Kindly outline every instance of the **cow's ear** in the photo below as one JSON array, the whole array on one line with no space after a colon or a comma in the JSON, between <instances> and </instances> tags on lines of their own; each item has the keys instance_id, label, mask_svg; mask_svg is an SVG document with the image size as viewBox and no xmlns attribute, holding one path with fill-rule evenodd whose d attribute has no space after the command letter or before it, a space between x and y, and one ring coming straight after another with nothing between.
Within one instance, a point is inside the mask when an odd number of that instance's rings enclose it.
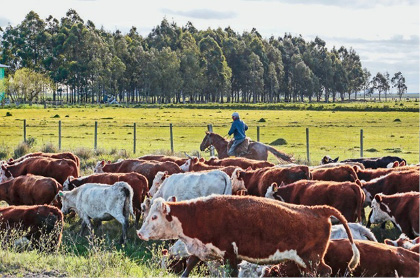
<instances>
[{"instance_id":1,"label":"cow's ear","mask_svg":"<svg viewBox=\"0 0 420 278\"><path fill-rule=\"evenodd\" d=\"M205 160L202 156L200 159L199 157L199 162L203 162L204 164Z\"/></svg>"},{"instance_id":2,"label":"cow's ear","mask_svg":"<svg viewBox=\"0 0 420 278\"><path fill-rule=\"evenodd\" d=\"M164 202L162 202L162 213L165 215L169 215L170 213L170 206Z\"/></svg>"},{"instance_id":3,"label":"cow's ear","mask_svg":"<svg viewBox=\"0 0 420 278\"><path fill-rule=\"evenodd\" d=\"M391 246L395 246L393 242L389 239L384 239L384 243Z\"/></svg>"},{"instance_id":4,"label":"cow's ear","mask_svg":"<svg viewBox=\"0 0 420 278\"><path fill-rule=\"evenodd\" d=\"M9 158L8 162L13 162L14 161L13 158Z\"/></svg>"},{"instance_id":5,"label":"cow's ear","mask_svg":"<svg viewBox=\"0 0 420 278\"><path fill-rule=\"evenodd\" d=\"M375 198L375 199L378 203L382 201L382 196L377 194L376 194L374 198Z\"/></svg>"},{"instance_id":6,"label":"cow's ear","mask_svg":"<svg viewBox=\"0 0 420 278\"><path fill-rule=\"evenodd\" d=\"M274 193L278 191L278 184L275 182L274 182L270 185L272 186L272 190Z\"/></svg>"},{"instance_id":7,"label":"cow's ear","mask_svg":"<svg viewBox=\"0 0 420 278\"><path fill-rule=\"evenodd\" d=\"M176 202L177 200L176 196L171 196L166 200L169 202Z\"/></svg>"},{"instance_id":8,"label":"cow's ear","mask_svg":"<svg viewBox=\"0 0 420 278\"><path fill-rule=\"evenodd\" d=\"M354 165L353 168L356 173L360 170L359 166Z\"/></svg>"},{"instance_id":9,"label":"cow's ear","mask_svg":"<svg viewBox=\"0 0 420 278\"><path fill-rule=\"evenodd\" d=\"M252 167L250 166L248 166L246 170L247 171L253 170L252 169Z\"/></svg>"},{"instance_id":10,"label":"cow's ear","mask_svg":"<svg viewBox=\"0 0 420 278\"><path fill-rule=\"evenodd\" d=\"M284 181L282 181L279 187L280 189L280 187L284 187L285 185Z\"/></svg>"},{"instance_id":11,"label":"cow's ear","mask_svg":"<svg viewBox=\"0 0 420 278\"><path fill-rule=\"evenodd\" d=\"M1 167L5 172L7 169L5 165L3 164L2 163Z\"/></svg>"},{"instance_id":12,"label":"cow's ear","mask_svg":"<svg viewBox=\"0 0 420 278\"><path fill-rule=\"evenodd\" d=\"M357 185L362 186L362 184L360 180L358 179L356 179L355 182Z\"/></svg>"},{"instance_id":13,"label":"cow's ear","mask_svg":"<svg viewBox=\"0 0 420 278\"><path fill-rule=\"evenodd\" d=\"M193 163L197 163L198 162L198 158L196 157L195 156L192 160Z\"/></svg>"},{"instance_id":14,"label":"cow's ear","mask_svg":"<svg viewBox=\"0 0 420 278\"><path fill-rule=\"evenodd\" d=\"M339 158L339 157L335 158L333 161L334 163L338 162Z\"/></svg>"},{"instance_id":15,"label":"cow's ear","mask_svg":"<svg viewBox=\"0 0 420 278\"><path fill-rule=\"evenodd\" d=\"M105 165L105 161L103 159L100 164L103 166Z\"/></svg>"},{"instance_id":16,"label":"cow's ear","mask_svg":"<svg viewBox=\"0 0 420 278\"><path fill-rule=\"evenodd\" d=\"M205 131L205 133L207 136L210 132L209 131Z\"/></svg>"},{"instance_id":17,"label":"cow's ear","mask_svg":"<svg viewBox=\"0 0 420 278\"><path fill-rule=\"evenodd\" d=\"M111 162L112 161L108 160L107 164L111 164Z\"/></svg>"},{"instance_id":18,"label":"cow's ear","mask_svg":"<svg viewBox=\"0 0 420 278\"><path fill-rule=\"evenodd\" d=\"M400 162L399 165L400 167L405 166L406 166L406 161L404 160Z\"/></svg>"}]
</instances>

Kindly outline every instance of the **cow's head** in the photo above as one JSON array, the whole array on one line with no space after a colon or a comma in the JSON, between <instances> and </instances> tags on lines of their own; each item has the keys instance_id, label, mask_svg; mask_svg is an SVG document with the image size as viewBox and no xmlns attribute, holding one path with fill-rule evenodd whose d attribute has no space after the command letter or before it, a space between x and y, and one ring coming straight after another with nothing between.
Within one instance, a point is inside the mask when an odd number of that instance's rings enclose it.
<instances>
[{"instance_id":1,"label":"cow's head","mask_svg":"<svg viewBox=\"0 0 420 278\"><path fill-rule=\"evenodd\" d=\"M265 197L271 199L275 199L274 197L274 193L276 193L278 189L278 184L275 182L273 182L267 189L267 191L265 195Z\"/></svg>"},{"instance_id":2,"label":"cow's head","mask_svg":"<svg viewBox=\"0 0 420 278\"><path fill-rule=\"evenodd\" d=\"M13 164L14 163L14 159L13 158L9 158L9 161L8 159L7 164Z\"/></svg>"},{"instance_id":3,"label":"cow's head","mask_svg":"<svg viewBox=\"0 0 420 278\"><path fill-rule=\"evenodd\" d=\"M177 237L182 233L182 225L178 218L171 215L171 211L170 204L164 201L164 199L159 197L154 200L151 206L149 213L146 218L141 228L136 232L139 238L147 241L150 240L163 240L179 238Z\"/></svg>"},{"instance_id":4,"label":"cow's head","mask_svg":"<svg viewBox=\"0 0 420 278\"><path fill-rule=\"evenodd\" d=\"M233 172L231 176L232 186L232 191L233 189L234 188L242 188L246 189L245 184L243 178L246 172L240 168L236 168Z\"/></svg>"},{"instance_id":5,"label":"cow's head","mask_svg":"<svg viewBox=\"0 0 420 278\"><path fill-rule=\"evenodd\" d=\"M61 200L62 206L61 210L63 214L67 214L69 213L76 207L74 198L71 193L74 191L69 191L65 192L63 191L59 191L58 195Z\"/></svg>"},{"instance_id":6,"label":"cow's head","mask_svg":"<svg viewBox=\"0 0 420 278\"><path fill-rule=\"evenodd\" d=\"M143 202L140 207L141 207L141 211L143 219L146 219L147 215L148 216L152 203L152 198L146 197L148 198L145 198Z\"/></svg>"},{"instance_id":7,"label":"cow's head","mask_svg":"<svg viewBox=\"0 0 420 278\"><path fill-rule=\"evenodd\" d=\"M152 185L148 193L153 197L159 189L162 184L164 181L168 176L168 171L160 171L158 172L157 172L153 180Z\"/></svg>"},{"instance_id":8,"label":"cow's head","mask_svg":"<svg viewBox=\"0 0 420 278\"><path fill-rule=\"evenodd\" d=\"M338 157L334 159L333 160L330 156L326 155L328 156L324 156L321 161L321 164L323 164L336 163L338 161L339 157Z\"/></svg>"},{"instance_id":9,"label":"cow's head","mask_svg":"<svg viewBox=\"0 0 420 278\"><path fill-rule=\"evenodd\" d=\"M402 247L406 249L409 249L415 245L416 243L405 235L403 232L399 237L398 239L394 240L389 239L385 239L384 242L385 244L398 247Z\"/></svg>"},{"instance_id":10,"label":"cow's head","mask_svg":"<svg viewBox=\"0 0 420 278\"><path fill-rule=\"evenodd\" d=\"M371 205L372 211L370 219L370 222L375 224L376 223L381 223L388 220L393 220L390 214L391 210L390 209L386 204L382 202L383 200L383 193L378 193L380 194L376 194L373 200Z\"/></svg>"},{"instance_id":11,"label":"cow's head","mask_svg":"<svg viewBox=\"0 0 420 278\"><path fill-rule=\"evenodd\" d=\"M2 161L0 171L0 183L8 181L13 179L13 175L11 173L7 168L6 164Z\"/></svg>"},{"instance_id":12,"label":"cow's head","mask_svg":"<svg viewBox=\"0 0 420 278\"><path fill-rule=\"evenodd\" d=\"M190 167L192 163L191 160L192 162L192 158L188 158L190 159L186 160L186 162L180 166L180 169L184 172L186 172L190 171Z\"/></svg>"},{"instance_id":13,"label":"cow's head","mask_svg":"<svg viewBox=\"0 0 420 278\"><path fill-rule=\"evenodd\" d=\"M97 162L95 167L94 169L94 173L104 173L103 168L105 165L105 161L103 160L98 162Z\"/></svg>"},{"instance_id":14,"label":"cow's head","mask_svg":"<svg viewBox=\"0 0 420 278\"><path fill-rule=\"evenodd\" d=\"M75 187L72 182L73 179L74 181L74 177L73 176L69 176L65 181L63 184L63 191L69 191L75 188Z\"/></svg>"}]
</instances>

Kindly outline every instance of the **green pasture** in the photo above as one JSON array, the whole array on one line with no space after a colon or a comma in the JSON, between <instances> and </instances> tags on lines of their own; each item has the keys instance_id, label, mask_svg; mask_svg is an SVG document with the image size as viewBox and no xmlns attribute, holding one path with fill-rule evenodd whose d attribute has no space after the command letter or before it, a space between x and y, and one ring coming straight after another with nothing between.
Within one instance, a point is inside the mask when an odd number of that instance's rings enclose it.
<instances>
[{"instance_id":1,"label":"green pasture","mask_svg":"<svg viewBox=\"0 0 420 278\"><path fill-rule=\"evenodd\" d=\"M105 150L124 150L130 157L171 150L169 125L173 124L173 147L175 153L195 153L200 152L202 156L209 157L209 153L199 151L199 146L204 136L208 124L213 124L213 131L223 136L227 134L231 121L230 115L234 111L238 111L249 127L248 136L257 141L257 127L260 126L260 141L269 144L280 138L285 139L288 144L273 146L287 153L293 154L298 161L307 162L306 128L309 130L309 151L311 164L317 164L325 154L342 159L360 157L360 133L363 128L363 157L370 157L388 155L395 155L405 158L408 163L419 163L419 112L390 111L386 112L352 111L279 110L232 110L225 107L212 109L197 109L165 107L155 108L87 107L85 108L52 108L0 109L0 146L4 149L13 150L23 139L23 120L26 119L26 136L35 138L37 148L49 143L58 147L58 133L59 120L62 124L62 137L61 142L63 150L74 150L81 147L94 149L94 131L95 121L98 121L98 148ZM137 125L136 155L133 154L133 123ZM276 161L273 155L269 155L269 161Z\"/></svg>"}]
</instances>

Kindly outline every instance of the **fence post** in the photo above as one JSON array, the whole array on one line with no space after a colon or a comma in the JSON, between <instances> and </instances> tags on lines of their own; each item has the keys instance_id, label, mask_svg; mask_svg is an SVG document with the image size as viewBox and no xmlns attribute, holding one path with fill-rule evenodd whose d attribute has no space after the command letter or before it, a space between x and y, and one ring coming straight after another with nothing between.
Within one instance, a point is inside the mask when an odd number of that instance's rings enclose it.
<instances>
[{"instance_id":1,"label":"fence post","mask_svg":"<svg viewBox=\"0 0 420 278\"><path fill-rule=\"evenodd\" d=\"M172 130L173 126L171 122L170 125L170 137L171 151L172 155L174 151L173 144L173 128Z\"/></svg>"},{"instance_id":2,"label":"fence post","mask_svg":"<svg viewBox=\"0 0 420 278\"><path fill-rule=\"evenodd\" d=\"M360 157L363 157L363 129L361 129L360 132Z\"/></svg>"},{"instance_id":3,"label":"fence post","mask_svg":"<svg viewBox=\"0 0 420 278\"><path fill-rule=\"evenodd\" d=\"M26 139L26 119L24 119L23 122L23 136L24 142L28 141Z\"/></svg>"},{"instance_id":4,"label":"fence post","mask_svg":"<svg viewBox=\"0 0 420 278\"><path fill-rule=\"evenodd\" d=\"M135 155L136 151L136 123L134 123L133 130L134 137L133 140L134 140L133 145L133 152Z\"/></svg>"},{"instance_id":5,"label":"fence post","mask_svg":"<svg viewBox=\"0 0 420 278\"><path fill-rule=\"evenodd\" d=\"M94 148L96 151L97 147L97 131L98 125L97 121L95 121L95 125L94 136Z\"/></svg>"},{"instance_id":6,"label":"fence post","mask_svg":"<svg viewBox=\"0 0 420 278\"><path fill-rule=\"evenodd\" d=\"M59 150L61 150L61 120L59 120L59 129L58 140Z\"/></svg>"},{"instance_id":7,"label":"fence post","mask_svg":"<svg viewBox=\"0 0 420 278\"><path fill-rule=\"evenodd\" d=\"M214 156L214 147L212 144L210 147L210 156ZM210 125L207 125L208 129L209 132L213 132L212 124L208 124Z\"/></svg>"},{"instance_id":8,"label":"fence post","mask_svg":"<svg viewBox=\"0 0 420 278\"><path fill-rule=\"evenodd\" d=\"M307 158L308 164L310 164L310 160L309 149L309 128L306 128L306 138L307 154Z\"/></svg>"},{"instance_id":9,"label":"fence post","mask_svg":"<svg viewBox=\"0 0 420 278\"><path fill-rule=\"evenodd\" d=\"M257 126L257 142L261 141L260 140L260 126Z\"/></svg>"}]
</instances>

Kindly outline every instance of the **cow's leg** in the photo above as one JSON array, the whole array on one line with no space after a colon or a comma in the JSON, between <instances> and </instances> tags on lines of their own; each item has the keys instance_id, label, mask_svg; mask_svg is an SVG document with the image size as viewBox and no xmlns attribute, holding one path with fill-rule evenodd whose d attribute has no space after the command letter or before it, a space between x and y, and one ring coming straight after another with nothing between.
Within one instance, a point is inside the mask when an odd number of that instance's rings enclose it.
<instances>
[{"instance_id":1,"label":"cow's leg","mask_svg":"<svg viewBox=\"0 0 420 278\"><path fill-rule=\"evenodd\" d=\"M102 227L102 221L100 220L93 220L93 227L94 231L96 230L98 235L102 235L103 234Z\"/></svg>"},{"instance_id":2,"label":"cow's leg","mask_svg":"<svg viewBox=\"0 0 420 278\"><path fill-rule=\"evenodd\" d=\"M370 228L371 224L370 219L373 212L373 210L371 210L368 216L366 227L369 228Z\"/></svg>"},{"instance_id":3,"label":"cow's leg","mask_svg":"<svg viewBox=\"0 0 420 278\"><path fill-rule=\"evenodd\" d=\"M230 273L230 277L238 277L238 272L239 274L238 267L238 260L236 256L234 254L233 256L229 256L225 257L224 261L225 265L228 264L230 265L231 272Z\"/></svg>"},{"instance_id":4,"label":"cow's leg","mask_svg":"<svg viewBox=\"0 0 420 278\"><path fill-rule=\"evenodd\" d=\"M122 234L120 240L120 244L125 244L127 237L127 233L129 224L128 217L127 217L122 214L120 215L115 215L114 217L117 221L121 223L122 227Z\"/></svg>"},{"instance_id":5,"label":"cow's leg","mask_svg":"<svg viewBox=\"0 0 420 278\"><path fill-rule=\"evenodd\" d=\"M200 260L197 256L191 255L187 260L187 265L184 271L181 276L182 277L188 277L191 271L197 264Z\"/></svg>"},{"instance_id":6,"label":"cow's leg","mask_svg":"<svg viewBox=\"0 0 420 278\"><path fill-rule=\"evenodd\" d=\"M136 215L135 220L135 225L136 229L139 229L139 222L141 215L141 211L137 209L135 211L135 217Z\"/></svg>"}]
</instances>

